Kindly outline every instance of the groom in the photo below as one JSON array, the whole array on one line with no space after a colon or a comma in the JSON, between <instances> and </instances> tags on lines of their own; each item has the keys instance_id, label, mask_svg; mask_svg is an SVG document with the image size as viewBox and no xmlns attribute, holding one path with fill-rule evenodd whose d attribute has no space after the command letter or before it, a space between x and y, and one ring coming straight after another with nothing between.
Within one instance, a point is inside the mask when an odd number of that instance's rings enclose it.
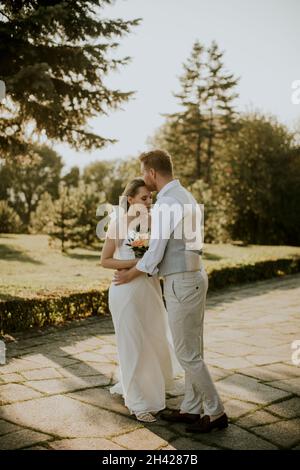
<instances>
[{"instance_id":1,"label":"groom","mask_svg":"<svg viewBox=\"0 0 300 470\"><path fill-rule=\"evenodd\" d=\"M132 269L115 272L114 283L118 285L129 282L143 273L151 275L158 274L164 278L164 293L170 326L177 358L185 372L185 394L179 410L163 411L160 416L167 421L187 423L186 431L204 433L216 428L220 429L228 426L228 420L222 403L203 358L203 326L206 295L208 284L208 278L201 261L200 250L191 249L187 238L183 229L185 221L185 207L192 208L192 212L196 210L197 204L191 193L181 186L179 180L174 179L172 160L167 152L160 150L154 150L143 154L139 157L144 181L150 191L158 191L157 201L152 210L151 238L148 250ZM199 223L196 230L202 231ZM172 216L170 217L169 208L172 208ZM204 416L200 414L204 408Z\"/></svg>"}]
</instances>

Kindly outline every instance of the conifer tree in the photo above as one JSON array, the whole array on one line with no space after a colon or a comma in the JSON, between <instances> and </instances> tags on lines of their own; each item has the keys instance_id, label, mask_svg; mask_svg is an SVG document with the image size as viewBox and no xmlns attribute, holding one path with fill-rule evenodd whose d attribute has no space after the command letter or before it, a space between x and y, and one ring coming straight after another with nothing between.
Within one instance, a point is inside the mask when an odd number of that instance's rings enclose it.
<instances>
[{"instance_id":1,"label":"conifer tree","mask_svg":"<svg viewBox=\"0 0 300 470\"><path fill-rule=\"evenodd\" d=\"M6 86L6 98L0 104L0 141L1 157L25 154L31 137L43 136L54 142L64 142L77 149L90 149L103 147L106 143L115 141L93 133L88 127L88 119L106 114L128 100L132 93L110 88L105 80L108 73L127 63L129 58L115 58L112 52L118 45L118 40L138 24L139 20L105 19L102 12L103 7L112 3L112 0L5 0L0 3L0 79L4 81Z\"/></svg>"},{"instance_id":2,"label":"conifer tree","mask_svg":"<svg viewBox=\"0 0 300 470\"><path fill-rule=\"evenodd\" d=\"M150 142L168 150L174 156L175 170L183 176L185 182L192 183L199 179L204 179L205 182L210 183L213 163L213 159L218 140L234 130L235 121L234 100L237 96L234 90L238 81L234 76L225 70L223 62L224 53L220 51L216 42L212 42L210 47L206 48L197 40L193 47L191 55L183 66L184 72L180 79L181 91L173 95L179 100L180 111L166 115L166 121Z\"/></svg>"},{"instance_id":3,"label":"conifer tree","mask_svg":"<svg viewBox=\"0 0 300 470\"><path fill-rule=\"evenodd\" d=\"M76 216L74 220L73 228L70 232L68 238L71 243L72 248L78 247L91 248L99 246L99 240L96 234L96 228L99 221L96 215L97 208L102 202L104 203L106 199L104 192L99 192L95 183L85 184L82 180L79 184L78 188L71 188L70 192L73 200L75 201L75 210Z\"/></svg>"},{"instance_id":4,"label":"conifer tree","mask_svg":"<svg viewBox=\"0 0 300 470\"><path fill-rule=\"evenodd\" d=\"M207 124L207 147L206 170L206 181L210 184L214 153L214 147L217 139L221 137L225 137L236 129L236 115L233 103L238 94L233 91L236 86L238 81L233 74L229 73L224 69L223 58L224 53L220 51L217 43L213 41L207 52L208 52L207 67L208 71L207 82L207 105L208 109Z\"/></svg>"},{"instance_id":5,"label":"conifer tree","mask_svg":"<svg viewBox=\"0 0 300 470\"><path fill-rule=\"evenodd\" d=\"M179 112L168 116L171 120L171 125L175 136L181 134L189 143L188 149L189 156L194 162L194 175L196 179L200 178L203 174L201 163L201 153L204 140L206 136L206 118L203 111L206 109L206 98L205 67L204 58L205 48L197 40L194 45L190 58L183 64L184 72L180 79L181 91L173 95L179 100L179 104L183 109Z\"/></svg>"},{"instance_id":6,"label":"conifer tree","mask_svg":"<svg viewBox=\"0 0 300 470\"><path fill-rule=\"evenodd\" d=\"M46 190L42 195L38 204L35 212L31 213L30 220L30 224L29 229L30 233L39 233L48 234L52 231L53 227L53 223L55 218L55 213L54 204L51 196Z\"/></svg>"},{"instance_id":7,"label":"conifer tree","mask_svg":"<svg viewBox=\"0 0 300 470\"><path fill-rule=\"evenodd\" d=\"M76 211L76 201L74 197L74 192L72 195L72 190L66 186L66 185L63 181L59 187L59 197L54 203L54 212L53 229L49 234L51 238L60 240L61 244L61 251L65 253L67 246L71 245L70 244L70 239L72 235L76 221L77 216Z\"/></svg>"}]
</instances>

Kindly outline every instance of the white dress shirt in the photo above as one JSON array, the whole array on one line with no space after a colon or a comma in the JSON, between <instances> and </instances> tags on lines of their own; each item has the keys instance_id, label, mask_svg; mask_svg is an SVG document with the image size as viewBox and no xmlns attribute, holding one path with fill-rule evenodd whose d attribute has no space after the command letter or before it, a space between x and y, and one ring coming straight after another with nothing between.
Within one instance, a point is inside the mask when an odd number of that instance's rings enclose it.
<instances>
[{"instance_id":1,"label":"white dress shirt","mask_svg":"<svg viewBox=\"0 0 300 470\"><path fill-rule=\"evenodd\" d=\"M157 266L162 261L167 244L171 234L182 219L184 214L181 206L175 198L164 195L167 190L180 184L179 180L175 179L168 183L161 189L157 195L157 201L152 209L151 216L151 236L148 250L138 262L136 265L137 270L153 275L157 274L159 270ZM172 209L171 214L173 215L169 216L171 207Z\"/></svg>"}]
</instances>

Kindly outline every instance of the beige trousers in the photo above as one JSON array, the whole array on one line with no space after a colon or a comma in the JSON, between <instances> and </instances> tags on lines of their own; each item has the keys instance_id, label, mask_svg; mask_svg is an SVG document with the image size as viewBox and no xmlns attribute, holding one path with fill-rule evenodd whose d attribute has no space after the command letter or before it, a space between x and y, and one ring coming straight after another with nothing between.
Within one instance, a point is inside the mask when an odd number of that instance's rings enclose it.
<instances>
[{"instance_id":1,"label":"beige trousers","mask_svg":"<svg viewBox=\"0 0 300 470\"><path fill-rule=\"evenodd\" d=\"M223 412L224 408L219 395L213 382L207 367L203 359L203 327L206 296L208 285L208 276L203 266L199 271L171 274L164 277L164 293L169 322L177 358L185 372L185 393L183 401L180 408L181 412L196 414L203 413L212 416Z\"/></svg>"}]
</instances>

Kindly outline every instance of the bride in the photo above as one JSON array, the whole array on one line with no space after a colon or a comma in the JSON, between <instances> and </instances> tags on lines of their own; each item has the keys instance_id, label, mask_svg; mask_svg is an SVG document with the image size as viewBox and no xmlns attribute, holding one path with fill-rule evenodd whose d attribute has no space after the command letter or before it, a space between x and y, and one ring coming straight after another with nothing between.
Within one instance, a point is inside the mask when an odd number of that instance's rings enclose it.
<instances>
[{"instance_id":1,"label":"bride","mask_svg":"<svg viewBox=\"0 0 300 470\"><path fill-rule=\"evenodd\" d=\"M174 378L181 370L176 358L170 333L159 280L157 276L150 277L145 273L129 283L117 286L112 282L109 289L109 308L111 313L116 335L119 363L120 381L110 389L111 394L116 393L123 395L125 403L129 410L139 421L148 422L156 421L155 414L166 407L165 400L166 391L170 392L174 385ZM137 230L136 215L130 215L133 206L142 205L146 207L146 217L150 219L150 210L152 202L152 194L147 188L142 178L136 178L128 183L123 194L123 200L126 206L123 216L111 221L107 233L101 256L101 267L118 270L130 268L136 264L138 259L129 243L130 227Z\"/></svg>"}]
</instances>

